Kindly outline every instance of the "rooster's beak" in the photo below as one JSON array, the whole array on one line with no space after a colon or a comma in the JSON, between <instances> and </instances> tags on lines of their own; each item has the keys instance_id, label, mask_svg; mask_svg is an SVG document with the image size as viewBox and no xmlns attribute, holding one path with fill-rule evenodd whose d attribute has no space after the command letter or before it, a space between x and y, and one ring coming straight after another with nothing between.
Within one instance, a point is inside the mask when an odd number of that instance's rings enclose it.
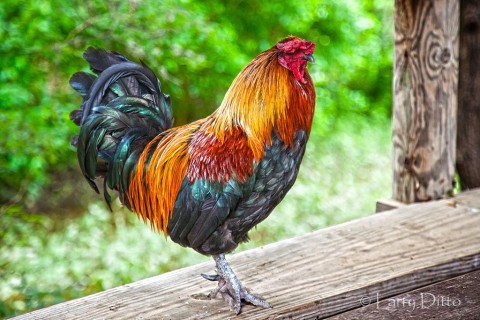
<instances>
[{"instance_id":1,"label":"rooster's beak","mask_svg":"<svg viewBox=\"0 0 480 320\"><path fill-rule=\"evenodd\" d=\"M313 63L315 62L314 58L312 54L305 54L303 58L305 60Z\"/></svg>"}]
</instances>

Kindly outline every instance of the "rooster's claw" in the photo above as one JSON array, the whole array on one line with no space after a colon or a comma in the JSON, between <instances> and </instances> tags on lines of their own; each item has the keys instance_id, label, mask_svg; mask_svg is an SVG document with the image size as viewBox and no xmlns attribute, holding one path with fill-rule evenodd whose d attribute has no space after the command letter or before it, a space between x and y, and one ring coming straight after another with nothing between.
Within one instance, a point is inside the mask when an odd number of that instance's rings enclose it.
<instances>
[{"instance_id":1,"label":"rooster's claw","mask_svg":"<svg viewBox=\"0 0 480 320\"><path fill-rule=\"evenodd\" d=\"M229 304L231 310L234 310L237 315L241 312L241 299L256 306L259 306L265 308L271 308L271 305L267 301L248 292L246 288L242 285L228 264L223 254L213 257L216 263L218 275L213 275L201 274L206 279L212 281L218 281L218 286L209 295L210 298L215 298L219 292L225 301Z\"/></svg>"},{"instance_id":2,"label":"rooster's claw","mask_svg":"<svg viewBox=\"0 0 480 320\"><path fill-rule=\"evenodd\" d=\"M201 276L207 280L212 281L219 281L221 278L221 276L217 274L211 275L206 274L202 273Z\"/></svg>"}]
</instances>

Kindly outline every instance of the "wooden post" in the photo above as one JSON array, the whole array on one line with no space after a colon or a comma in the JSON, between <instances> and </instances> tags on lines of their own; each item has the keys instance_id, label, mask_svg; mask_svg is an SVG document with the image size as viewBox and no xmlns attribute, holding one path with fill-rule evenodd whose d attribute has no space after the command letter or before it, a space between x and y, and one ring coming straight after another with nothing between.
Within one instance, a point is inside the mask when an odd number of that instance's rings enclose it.
<instances>
[{"instance_id":1,"label":"wooden post","mask_svg":"<svg viewBox=\"0 0 480 320\"><path fill-rule=\"evenodd\" d=\"M457 164L457 168L462 189L468 189L480 187L480 1L476 0L462 0L460 11L460 58L459 69L460 75L459 79L458 98L459 102L458 109L458 115Z\"/></svg>"},{"instance_id":2,"label":"wooden post","mask_svg":"<svg viewBox=\"0 0 480 320\"><path fill-rule=\"evenodd\" d=\"M437 199L452 193L455 167L457 95L459 26L459 0L395 0L394 72L393 135L393 167L394 171L393 194L394 200L407 203Z\"/></svg>"}]
</instances>

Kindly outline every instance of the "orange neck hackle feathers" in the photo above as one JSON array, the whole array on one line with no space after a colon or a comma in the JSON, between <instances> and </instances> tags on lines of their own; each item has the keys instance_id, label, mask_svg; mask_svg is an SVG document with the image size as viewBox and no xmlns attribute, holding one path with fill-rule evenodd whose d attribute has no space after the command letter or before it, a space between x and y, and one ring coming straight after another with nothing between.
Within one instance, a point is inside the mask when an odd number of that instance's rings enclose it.
<instances>
[{"instance_id":1,"label":"orange neck hackle feathers","mask_svg":"<svg viewBox=\"0 0 480 320\"><path fill-rule=\"evenodd\" d=\"M132 209L144 221L149 220L153 228L166 234L169 220L172 214L177 195L184 179L188 174L189 182L197 178L203 178L210 174L207 170L201 171L201 167L192 168L198 159L208 156L207 152L224 152L224 150L237 150L234 156L241 158L243 162L234 162L231 155L224 157L219 156L214 162L219 166L225 166L218 160L226 158L226 163L233 163L231 170L236 171L231 173L225 172L220 176L210 178L218 181L234 175L238 178L244 179L251 174L253 162L257 163L263 158L265 146L270 146L274 129L287 147L293 145L295 133L299 130L305 130L309 135L315 106L315 92L312 80L306 70L301 70L302 79L297 79L298 75L279 64L280 49L275 46L259 55L242 70L232 83L218 109L209 117L187 125L168 130L150 142L143 152L132 178L128 193L128 199ZM191 145L198 141L198 149L205 141L205 147L210 144L210 148L199 152ZM226 148L225 143L232 145L232 139L242 140L233 148ZM226 168L212 168L217 173L222 173Z\"/></svg>"},{"instance_id":2,"label":"orange neck hackle feathers","mask_svg":"<svg viewBox=\"0 0 480 320\"><path fill-rule=\"evenodd\" d=\"M274 127L286 145L292 145L294 134L298 129L304 129L310 132L311 125L315 103L315 93L312 81L309 75L305 72L305 84L295 80L290 71L278 64L278 49L274 47L258 56L242 70L234 80L227 92L222 103L212 116L215 120L213 126L206 129L213 133L223 141L224 135L235 127L240 127L246 133L249 145L257 161L263 157L264 146L270 144L272 132Z\"/></svg>"}]
</instances>

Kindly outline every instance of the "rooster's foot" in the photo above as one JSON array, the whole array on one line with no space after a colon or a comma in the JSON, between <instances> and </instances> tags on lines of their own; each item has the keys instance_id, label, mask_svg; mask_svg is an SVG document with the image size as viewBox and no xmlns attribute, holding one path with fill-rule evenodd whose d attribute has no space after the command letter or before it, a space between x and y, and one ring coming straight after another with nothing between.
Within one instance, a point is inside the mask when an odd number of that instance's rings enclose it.
<instances>
[{"instance_id":1,"label":"rooster's foot","mask_svg":"<svg viewBox=\"0 0 480 320\"><path fill-rule=\"evenodd\" d=\"M219 292L225 301L229 304L231 310L234 310L238 315L241 311L241 300L243 300L257 306L265 308L271 308L271 305L267 301L248 292L238 279L228 264L223 254L213 256L216 263L218 275L209 275L201 274L206 279L212 281L218 281L218 286L209 295L210 298L215 298Z\"/></svg>"}]
</instances>

